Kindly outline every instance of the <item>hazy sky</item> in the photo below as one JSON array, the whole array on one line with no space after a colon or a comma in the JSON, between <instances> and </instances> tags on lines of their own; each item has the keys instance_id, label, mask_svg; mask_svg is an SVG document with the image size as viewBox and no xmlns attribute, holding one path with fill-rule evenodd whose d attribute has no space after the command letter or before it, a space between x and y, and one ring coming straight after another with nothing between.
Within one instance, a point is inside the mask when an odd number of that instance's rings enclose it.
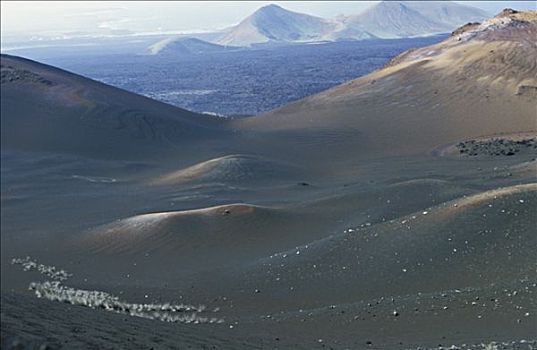
<instances>
[{"instance_id":1,"label":"hazy sky","mask_svg":"<svg viewBox=\"0 0 537 350\"><path fill-rule=\"evenodd\" d=\"M332 17L342 14L356 14L377 2L377 1L254 1L184 1L178 2L168 1L11 1L1 0L1 31L3 41L22 36L26 39L32 36L60 36L67 33L120 34L124 31L137 33L207 31L223 28L237 23L257 9L267 4L274 3L291 10L323 17ZM495 14L507 6L517 9L535 9L535 1L456 1L481 8Z\"/></svg>"}]
</instances>

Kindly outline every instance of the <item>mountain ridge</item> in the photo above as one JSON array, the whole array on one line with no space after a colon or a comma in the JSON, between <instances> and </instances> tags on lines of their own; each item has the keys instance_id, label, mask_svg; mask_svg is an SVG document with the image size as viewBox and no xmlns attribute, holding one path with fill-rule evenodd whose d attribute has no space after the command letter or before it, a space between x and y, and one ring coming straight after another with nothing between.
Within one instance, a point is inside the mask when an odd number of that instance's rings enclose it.
<instances>
[{"instance_id":1,"label":"mountain ridge","mask_svg":"<svg viewBox=\"0 0 537 350\"><path fill-rule=\"evenodd\" d=\"M451 30L450 26L427 17L407 4L407 2L390 2L384 1L358 15L349 17L346 21L347 26L354 26L360 30L366 31L376 37L381 38L392 38L411 37L444 33Z\"/></svg>"},{"instance_id":2,"label":"mountain ridge","mask_svg":"<svg viewBox=\"0 0 537 350\"><path fill-rule=\"evenodd\" d=\"M323 18L288 10L280 6L274 4L263 6L234 26L225 29L219 34L207 41L207 46L211 43L225 47L230 46L234 48L249 47L274 43L280 44L293 43L326 42L352 40L387 39L429 36L444 33L449 33L465 23L485 20L489 16L485 11L471 6L458 4L451 1L430 1L423 3L416 1L382 1L360 13L347 16L341 15L334 18ZM185 39L178 39L168 38L150 46L149 51L154 54L168 50L165 48Z\"/></svg>"},{"instance_id":3,"label":"mountain ridge","mask_svg":"<svg viewBox=\"0 0 537 350\"><path fill-rule=\"evenodd\" d=\"M385 39L431 35L450 32L463 23L486 19L487 15L484 11L470 6L457 4L450 1L434 1L423 4L413 1L382 1L361 13L349 16L340 16L329 19L293 12L276 5L268 5L260 8L237 25L228 29L219 37L212 42L223 45L246 46L267 43L272 41L281 42L304 42L370 39L374 38Z\"/></svg>"}]
</instances>

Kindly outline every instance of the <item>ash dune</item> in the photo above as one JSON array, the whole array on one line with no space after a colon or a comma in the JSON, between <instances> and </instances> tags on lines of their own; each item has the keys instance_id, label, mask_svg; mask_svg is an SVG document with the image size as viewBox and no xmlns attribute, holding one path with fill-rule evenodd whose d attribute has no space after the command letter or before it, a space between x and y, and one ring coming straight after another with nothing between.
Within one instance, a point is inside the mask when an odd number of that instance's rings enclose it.
<instances>
[{"instance_id":1,"label":"ash dune","mask_svg":"<svg viewBox=\"0 0 537 350\"><path fill-rule=\"evenodd\" d=\"M535 216L531 207L536 199L537 189L535 183L492 190L457 199L384 223L363 228L358 228L281 253L262 260L251 270L245 271L252 286L265 290L269 296L281 293L290 286L294 286L295 307L313 308L337 300L341 303L407 294L427 293L465 287L478 287L496 283L511 284L531 274L533 257L532 250L536 242L532 228ZM334 288L328 291L320 287L327 279ZM447 278L435 278L436 274Z\"/></svg>"},{"instance_id":2,"label":"ash dune","mask_svg":"<svg viewBox=\"0 0 537 350\"><path fill-rule=\"evenodd\" d=\"M238 182L257 179L265 180L271 177L277 177L288 176L292 174L299 174L295 166L281 162L277 162L250 155L237 154L235 155L229 155L208 160L168 174L162 175L155 179L151 180L151 184L158 185L172 185L195 181Z\"/></svg>"},{"instance_id":3,"label":"ash dune","mask_svg":"<svg viewBox=\"0 0 537 350\"><path fill-rule=\"evenodd\" d=\"M534 88L537 84L536 12L505 11L490 20L461 27L442 43L401 54L383 69L262 115L241 119L220 119L194 114L31 61L2 55L2 341L13 338L90 348L111 341L109 330L144 329L143 337L137 331L115 333L113 347L164 348L184 347L314 349L415 349L449 347L471 349L499 346L514 350L536 345L535 206L537 195L534 140L537 132ZM107 313L103 310L34 299L27 285L38 277L9 264L10 259L28 256L73 274L71 282L77 289L103 291L135 302L159 304L182 300L216 309L222 324L180 325ZM86 330L75 336L67 320Z\"/></svg>"},{"instance_id":4,"label":"ash dune","mask_svg":"<svg viewBox=\"0 0 537 350\"><path fill-rule=\"evenodd\" d=\"M339 193L327 193L314 199L302 198L300 203L291 203L274 207L266 207L248 204L231 204L212 207L177 211L149 213L126 218L92 229L72 242L78 251L115 257L149 254L168 259L184 266L194 261L195 265L216 268L225 263L234 265L279 251L283 251L321 239L329 232L343 230L350 224L367 222L368 226L407 215L422 208L432 206L471 192L471 189L458 187L448 182L426 179L400 182L376 189L347 188ZM408 197L419 191L431 194L408 204ZM175 254L184 251L196 251L196 255Z\"/></svg>"},{"instance_id":5,"label":"ash dune","mask_svg":"<svg viewBox=\"0 0 537 350\"><path fill-rule=\"evenodd\" d=\"M198 244L208 241L203 235L205 230L208 234L216 234L218 230L226 232L226 228L220 228L228 218L223 218L229 216L232 221L236 218L241 219L245 217L257 216L270 215L270 210L246 204L231 204L221 206L181 211L152 213L144 214L121 220L95 230L83 238L84 243L96 243L105 250L113 252L120 250L122 245L130 245L136 250L148 249L147 242L152 241L151 245L155 247L172 248L169 244L176 238L177 242L176 247L181 247L185 242ZM204 226L213 226L203 230L199 228L190 228L197 225ZM159 232L164 239L155 240ZM190 241L197 238L197 243ZM185 231L190 232L185 235Z\"/></svg>"},{"instance_id":6,"label":"ash dune","mask_svg":"<svg viewBox=\"0 0 537 350\"><path fill-rule=\"evenodd\" d=\"M313 220L313 215L299 215L284 210L245 204L231 204L222 206L171 212L163 212L144 214L120 220L91 230L72 243L83 254L89 253L117 259L147 255L146 264L154 263L161 259L179 264L191 273L197 270L209 268L218 268L225 265L235 265L239 262L246 262L257 257L271 254L272 250L288 249L311 239L321 237L320 232L289 233L299 231L300 225L299 218Z\"/></svg>"}]
</instances>

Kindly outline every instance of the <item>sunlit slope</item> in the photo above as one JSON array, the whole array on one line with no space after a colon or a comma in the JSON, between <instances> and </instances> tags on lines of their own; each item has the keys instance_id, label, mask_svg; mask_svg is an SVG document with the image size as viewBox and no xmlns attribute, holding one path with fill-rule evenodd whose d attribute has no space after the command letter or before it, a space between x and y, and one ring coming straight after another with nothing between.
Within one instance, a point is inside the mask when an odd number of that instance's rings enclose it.
<instances>
[{"instance_id":1,"label":"sunlit slope","mask_svg":"<svg viewBox=\"0 0 537 350\"><path fill-rule=\"evenodd\" d=\"M428 152L434 147L464 139L503 133L536 132L537 128L537 65L535 60L537 49L534 39L537 34L537 14L532 12L513 14L503 14L478 26L463 27L451 37L436 45L403 53L384 68L363 77L256 117L237 121L235 125L247 134L259 132L265 136L256 139L259 144L277 139L282 148L295 152L316 150L320 154L347 157L349 147L353 147L353 157L419 154Z\"/></svg>"},{"instance_id":2,"label":"sunlit slope","mask_svg":"<svg viewBox=\"0 0 537 350\"><path fill-rule=\"evenodd\" d=\"M272 160L254 156L241 154L233 154L211 159L180 169L164 174L150 180L150 184L162 186L170 186L183 184L193 182L207 182L244 184L248 181L262 181L273 180L277 178L294 176L299 179L299 170L291 164L277 162Z\"/></svg>"}]
</instances>

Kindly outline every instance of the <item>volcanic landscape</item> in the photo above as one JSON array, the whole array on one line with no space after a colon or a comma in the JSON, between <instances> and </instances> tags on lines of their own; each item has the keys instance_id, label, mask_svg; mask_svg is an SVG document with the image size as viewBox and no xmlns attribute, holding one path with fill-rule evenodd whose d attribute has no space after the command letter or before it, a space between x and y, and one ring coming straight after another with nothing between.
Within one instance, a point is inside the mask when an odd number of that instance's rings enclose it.
<instances>
[{"instance_id":1,"label":"volcanic landscape","mask_svg":"<svg viewBox=\"0 0 537 350\"><path fill-rule=\"evenodd\" d=\"M1 56L1 323L2 348L11 349L425 349L537 349L537 210L537 12L505 11L483 23L464 26L438 44L405 52L377 71L277 109L249 118L228 119L194 113L30 60L8 55Z\"/></svg>"}]
</instances>

